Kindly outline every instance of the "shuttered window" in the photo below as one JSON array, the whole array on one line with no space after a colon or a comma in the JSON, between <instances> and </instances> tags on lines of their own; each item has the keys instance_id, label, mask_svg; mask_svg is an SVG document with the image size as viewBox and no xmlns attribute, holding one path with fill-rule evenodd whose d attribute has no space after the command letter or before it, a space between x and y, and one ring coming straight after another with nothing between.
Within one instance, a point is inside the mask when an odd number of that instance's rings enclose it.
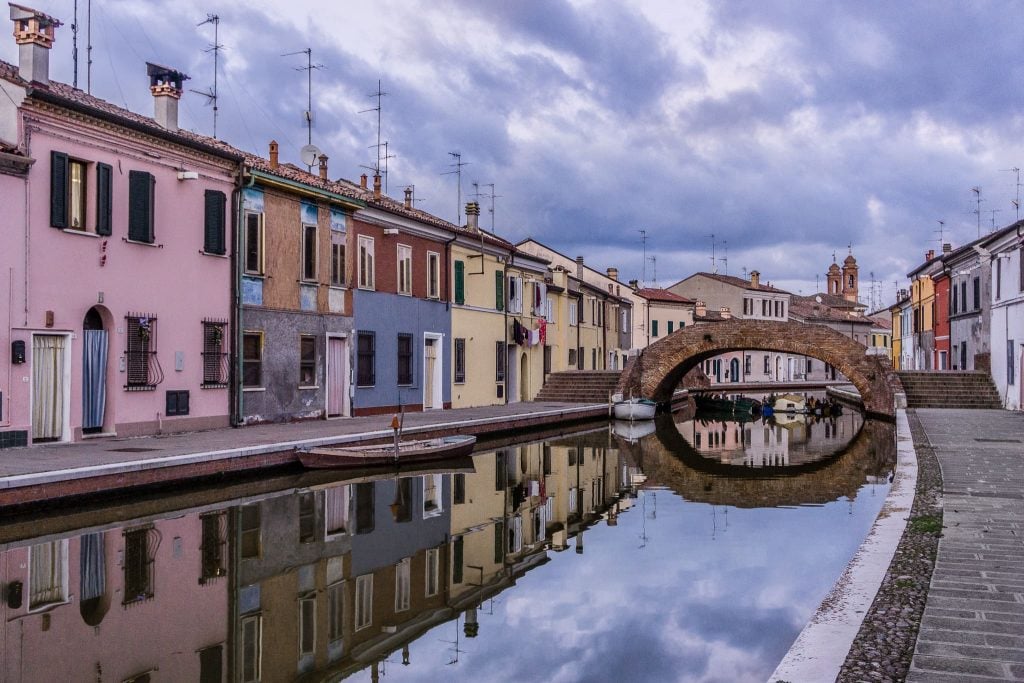
<instances>
[{"instance_id":1,"label":"shuttered window","mask_svg":"<svg viewBox=\"0 0 1024 683\"><path fill-rule=\"evenodd\" d=\"M497 311L502 311L504 308L504 274L501 270L495 272L495 302Z\"/></svg>"},{"instance_id":2,"label":"shuttered window","mask_svg":"<svg viewBox=\"0 0 1024 683\"><path fill-rule=\"evenodd\" d=\"M107 236L112 235L112 167L104 163L98 163L96 169L97 204L96 225L96 234Z\"/></svg>"},{"instance_id":3,"label":"shuttered window","mask_svg":"<svg viewBox=\"0 0 1024 683\"><path fill-rule=\"evenodd\" d=\"M357 386L373 386L375 383L375 335L371 332L360 332L357 336Z\"/></svg>"},{"instance_id":4,"label":"shuttered window","mask_svg":"<svg viewBox=\"0 0 1024 683\"><path fill-rule=\"evenodd\" d=\"M67 154L54 151L51 154L51 180L50 223L52 227L63 229L67 227L67 212L69 159Z\"/></svg>"},{"instance_id":5,"label":"shuttered window","mask_svg":"<svg viewBox=\"0 0 1024 683\"><path fill-rule=\"evenodd\" d=\"M227 252L225 246L226 196L223 192L214 190L205 190L204 230L204 252L212 254L223 255Z\"/></svg>"},{"instance_id":6,"label":"shuttered window","mask_svg":"<svg viewBox=\"0 0 1024 683\"><path fill-rule=\"evenodd\" d=\"M465 281L464 262L457 260L454 263L454 269L455 289L454 296L456 304L465 304Z\"/></svg>"},{"instance_id":7,"label":"shuttered window","mask_svg":"<svg viewBox=\"0 0 1024 683\"><path fill-rule=\"evenodd\" d=\"M154 228L153 224L154 212L154 196L155 180L152 174L145 171L129 171L129 239L136 241L150 243L154 242Z\"/></svg>"},{"instance_id":8,"label":"shuttered window","mask_svg":"<svg viewBox=\"0 0 1024 683\"><path fill-rule=\"evenodd\" d=\"M411 385L413 382L413 364L412 360L413 352L413 339L412 335L399 333L397 337L397 383L400 385Z\"/></svg>"}]
</instances>

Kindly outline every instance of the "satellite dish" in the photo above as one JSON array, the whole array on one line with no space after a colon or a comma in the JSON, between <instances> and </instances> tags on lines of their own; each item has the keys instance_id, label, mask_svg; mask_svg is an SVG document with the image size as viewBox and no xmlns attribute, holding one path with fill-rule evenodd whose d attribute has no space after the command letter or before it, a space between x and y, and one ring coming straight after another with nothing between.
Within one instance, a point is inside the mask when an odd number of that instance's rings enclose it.
<instances>
[{"instance_id":1,"label":"satellite dish","mask_svg":"<svg viewBox=\"0 0 1024 683\"><path fill-rule=\"evenodd\" d=\"M318 163L318 159L321 154L319 148L314 145L309 144L304 146L300 150L300 158L303 164L307 166L313 166Z\"/></svg>"},{"instance_id":2,"label":"satellite dish","mask_svg":"<svg viewBox=\"0 0 1024 683\"><path fill-rule=\"evenodd\" d=\"M822 298L820 295L816 295L815 297L815 301L818 303L822 303Z\"/></svg>"}]
</instances>

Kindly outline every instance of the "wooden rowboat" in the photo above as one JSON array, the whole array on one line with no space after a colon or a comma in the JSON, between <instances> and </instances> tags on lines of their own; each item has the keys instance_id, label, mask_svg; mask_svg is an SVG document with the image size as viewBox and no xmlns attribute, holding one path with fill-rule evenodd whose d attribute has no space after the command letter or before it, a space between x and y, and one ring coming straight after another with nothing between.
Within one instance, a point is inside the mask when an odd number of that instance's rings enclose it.
<instances>
[{"instance_id":1,"label":"wooden rowboat","mask_svg":"<svg viewBox=\"0 0 1024 683\"><path fill-rule=\"evenodd\" d=\"M400 441L396 458L395 446L391 443L360 446L319 447L298 450L298 456L303 466L310 469L336 468L366 466L404 464L440 460L469 455L475 446L476 437L455 435L429 439Z\"/></svg>"}]
</instances>

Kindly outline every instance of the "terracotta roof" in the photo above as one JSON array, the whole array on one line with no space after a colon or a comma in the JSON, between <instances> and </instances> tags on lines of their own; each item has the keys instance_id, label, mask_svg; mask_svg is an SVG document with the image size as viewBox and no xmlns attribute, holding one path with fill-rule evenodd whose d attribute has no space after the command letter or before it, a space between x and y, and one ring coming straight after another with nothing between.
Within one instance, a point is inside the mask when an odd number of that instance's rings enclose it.
<instances>
[{"instance_id":1,"label":"terracotta roof","mask_svg":"<svg viewBox=\"0 0 1024 683\"><path fill-rule=\"evenodd\" d=\"M749 280L733 276L704 272L699 272L679 282L687 280L697 275L716 280L723 283L753 291L760 291L785 294L789 294L789 292L765 284L761 284L757 287L752 286Z\"/></svg>"},{"instance_id":2,"label":"terracotta roof","mask_svg":"<svg viewBox=\"0 0 1024 683\"><path fill-rule=\"evenodd\" d=\"M655 288L642 288L635 290L634 294L649 301L655 301L671 303L683 303L694 304L694 300L679 295L665 289Z\"/></svg>"},{"instance_id":3,"label":"terracotta roof","mask_svg":"<svg viewBox=\"0 0 1024 683\"><path fill-rule=\"evenodd\" d=\"M814 297L809 297L793 295L790 302L790 316L809 321L836 322L867 322L867 318L860 315L851 315L851 311L857 310L849 305L853 302L844 301L847 306L837 307L830 306L824 299L826 295L816 295L824 300L820 302Z\"/></svg>"},{"instance_id":4,"label":"terracotta roof","mask_svg":"<svg viewBox=\"0 0 1024 683\"><path fill-rule=\"evenodd\" d=\"M806 297L800 297L797 295L793 295L793 299L800 298L807 298L814 300L819 297L824 305L834 308L847 309L866 309L866 306L856 301L851 301L842 296L822 292Z\"/></svg>"},{"instance_id":5,"label":"terracotta roof","mask_svg":"<svg viewBox=\"0 0 1024 683\"><path fill-rule=\"evenodd\" d=\"M727 318L722 316L721 311L715 311L708 309L704 316L698 316L695 311L694 318L694 323L707 322L721 322L728 319L733 319L731 315Z\"/></svg>"},{"instance_id":6,"label":"terracotta roof","mask_svg":"<svg viewBox=\"0 0 1024 683\"><path fill-rule=\"evenodd\" d=\"M877 327L888 330L892 330L892 320L891 315L887 312L880 312L869 315L868 318L874 322L874 326Z\"/></svg>"}]
</instances>

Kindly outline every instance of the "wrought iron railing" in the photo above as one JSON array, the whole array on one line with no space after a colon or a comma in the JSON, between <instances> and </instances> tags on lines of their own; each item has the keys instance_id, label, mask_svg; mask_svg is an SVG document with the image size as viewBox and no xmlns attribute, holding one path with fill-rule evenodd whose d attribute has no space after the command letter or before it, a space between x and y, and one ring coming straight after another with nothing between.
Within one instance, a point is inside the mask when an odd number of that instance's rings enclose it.
<instances>
[{"instance_id":1,"label":"wrought iron railing","mask_svg":"<svg viewBox=\"0 0 1024 683\"><path fill-rule=\"evenodd\" d=\"M202 385L204 388L215 387L222 387L228 385L229 371L230 366L229 361L229 354L225 352L202 352L203 372L203 381Z\"/></svg>"}]
</instances>

